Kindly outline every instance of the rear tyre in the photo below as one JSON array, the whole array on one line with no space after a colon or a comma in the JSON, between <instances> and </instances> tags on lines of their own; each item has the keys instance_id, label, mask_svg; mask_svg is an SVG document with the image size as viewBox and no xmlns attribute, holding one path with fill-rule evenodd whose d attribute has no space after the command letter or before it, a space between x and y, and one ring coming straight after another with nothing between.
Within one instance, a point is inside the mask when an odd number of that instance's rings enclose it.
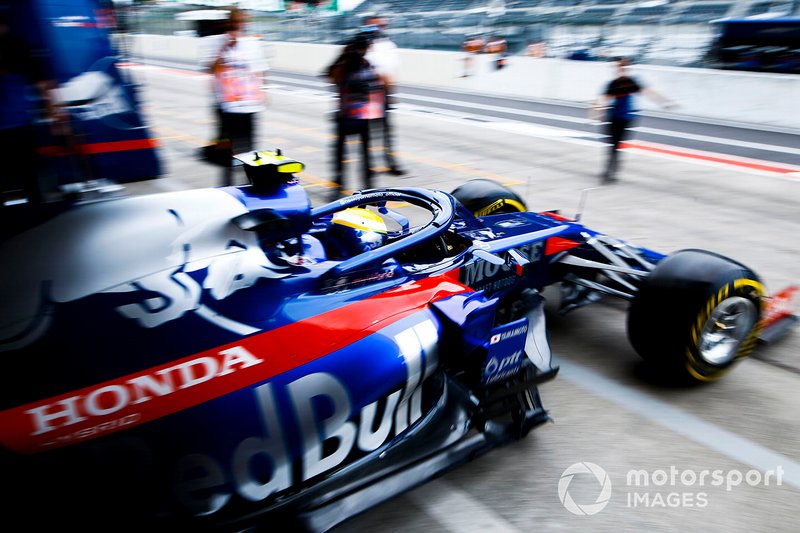
<instances>
[{"instance_id":1,"label":"rear tyre","mask_svg":"<svg viewBox=\"0 0 800 533\"><path fill-rule=\"evenodd\" d=\"M516 193L509 188L494 181L486 179L475 179L466 182L454 190L452 194L465 208L478 217L494 214L522 212L527 211L525 203Z\"/></svg>"},{"instance_id":2,"label":"rear tyre","mask_svg":"<svg viewBox=\"0 0 800 533\"><path fill-rule=\"evenodd\" d=\"M735 362L747 356L754 348L759 331L759 324L765 290L756 274L747 267L722 256L701 250L684 250L671 255L660 262L645 281L631 304L627 322L629 340L639 355L667 372L670 378L686 381L705 382L717 379L726 373Z\"/></svg>"}]
</instances>

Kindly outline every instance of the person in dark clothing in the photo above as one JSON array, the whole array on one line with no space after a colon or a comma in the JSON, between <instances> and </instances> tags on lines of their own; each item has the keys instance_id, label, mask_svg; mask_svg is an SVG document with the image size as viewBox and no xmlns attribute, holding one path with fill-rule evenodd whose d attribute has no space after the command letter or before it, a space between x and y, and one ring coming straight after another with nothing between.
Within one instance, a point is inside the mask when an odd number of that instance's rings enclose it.
<instances>
[{"instance_id":1,"label":"person in dark clothing","mask_svg":"<svg viewBox=\"0 0 800 533\"><path fill-rule=\"evenodd\" d=\"M326 72L327 77L336 86L338 98L338 108L335 115L336 131L336 139L334 147L334 172L336 187L334 194L337 198L342 192L344 177L345 140L349 135L358 135L361 142L363 187L368 188L372 187L373 171L371 167L370 148L370 131L374 123L382 120L385 112L384 98L385 94L383 81L375 69L365 58L370 42L368 38L362 35L358 35L346 45L340 56L328 68Z\"/></svg>"},{"instance_id":2,"label":"person in dark clothing","mask_svg":"<svg viewBox=\"0 0 800 533\"><path fill-rule=\"evenodd\" d=\"M605 112L606 132L610 140L610 150L605 170L603 174L603 183L609 183L617 180L616 175L619 165L619 152L623 141L627 138L629 130L638 117L638 110L635 105L635 96L641 93L657 101L665 108L675 107L673 103L653 90L644 86L640 81L628 75L627 70L631 63L625 58L616 60L617 77L608 83L604 92L593 106L593 115Z\"/></svg>"}]
</instances>

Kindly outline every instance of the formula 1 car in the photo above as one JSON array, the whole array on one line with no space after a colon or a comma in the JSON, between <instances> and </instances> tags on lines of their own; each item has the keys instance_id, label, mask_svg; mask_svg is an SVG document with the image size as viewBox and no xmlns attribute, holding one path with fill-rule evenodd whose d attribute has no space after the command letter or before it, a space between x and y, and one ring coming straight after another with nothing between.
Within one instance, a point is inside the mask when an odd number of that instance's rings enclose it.
<instances>
[{"instance_id":1,"label":"formula 1 car","mask_svg":"<svg viewBox=\"0 0 800 533\"><path fill-rule=\"evenodd\" d=\"M276 151L239 155L251 182L248 186L195 190L2 212L0 350L5 352L0 413L0 458L6 490L4 516L22 520L28 529L177 530L238 531L282 527L322 531L492 449L522 437L548 419L537 386L556 376L546 333L543 289L560 285L563 313L609 295L631 301L628 328L631 342L641 355L679 378L715 379L752 350L765 323L766 289L753 271L730 259L702 250L687 250L666 256L599 233L555 212L528 213L524 201L505 186L477 179L452 192L406 187L366 190L315 208L294 175L304 166ZM787 312L769 322L771 331L794 316Z\"/></svg>"}]
</instances>

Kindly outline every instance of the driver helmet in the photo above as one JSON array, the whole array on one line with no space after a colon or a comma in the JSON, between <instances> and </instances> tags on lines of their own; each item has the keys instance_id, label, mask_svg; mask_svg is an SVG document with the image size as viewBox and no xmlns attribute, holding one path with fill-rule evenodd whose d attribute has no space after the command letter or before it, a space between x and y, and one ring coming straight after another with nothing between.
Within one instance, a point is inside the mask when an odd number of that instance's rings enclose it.
<instances>
[{"instance_id":1,"label":"driver helmet","mask_svg":"<svg viewBox=\"0 0 800 533\"><path fill-rule=\"evenodd\" d=\"M327 239L334 256L345 258L352 257L361 253L381 247L387 241L387 228L382 218L374 212L364 208L348 208L333 215L332 222L326 231Z\"/></svg>"}]
</instances>

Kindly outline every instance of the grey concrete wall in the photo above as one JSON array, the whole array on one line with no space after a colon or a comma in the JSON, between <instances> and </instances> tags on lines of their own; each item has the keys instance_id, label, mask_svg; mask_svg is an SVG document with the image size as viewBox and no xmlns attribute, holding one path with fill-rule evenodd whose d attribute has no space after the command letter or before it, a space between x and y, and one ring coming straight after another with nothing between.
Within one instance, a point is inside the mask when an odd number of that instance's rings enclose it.
<instances>
[{"instance_id":1,"label":"grey concrete wall","mask_svg":"<svg viewBox=\"0 0 800 533\"><path fill-rule=\"evenodd\" d=\"M586 106L600 94L606 82L615 74L610 63L573 61L548 58L510 57L504 70L495 70L492 56L474 56L471 76L464 77L464 53L450 52L402 49L399 83L409 85L456 90L534 100L550 100ZM784 129L800 131L800 109L796 103L800 94L800 75L737 72L702 69L636 65L631 71L645 84L679 104L671 113L700 120L738 123L770 129ZM320 74L338 53L339 46L302 43L264 42L265 52L272 68L306 74ZM198 63L202 54L198 38L149 35L132 36L134 53L147 58L184 63ZM656 102L641 97L640 104L643 109L656 112L660 109Z\"/></svg>"}]
</instances>

